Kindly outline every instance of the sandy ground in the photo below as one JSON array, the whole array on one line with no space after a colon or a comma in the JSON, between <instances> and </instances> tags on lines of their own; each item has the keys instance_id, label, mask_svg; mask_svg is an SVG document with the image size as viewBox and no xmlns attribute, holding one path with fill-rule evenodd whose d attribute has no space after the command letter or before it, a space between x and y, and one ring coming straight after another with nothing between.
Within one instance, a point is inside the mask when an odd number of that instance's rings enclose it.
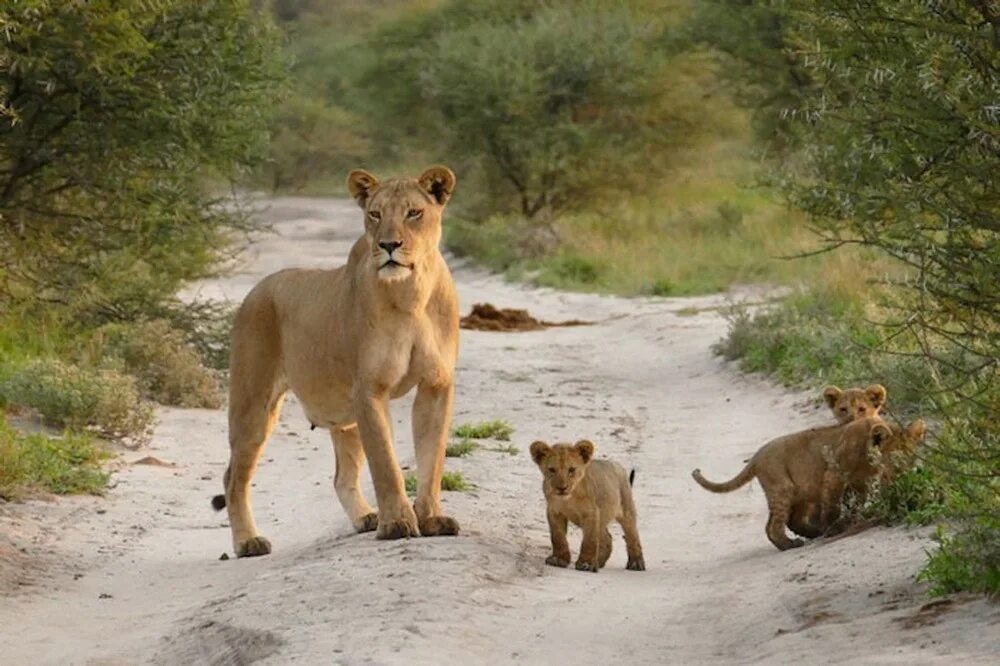
<instances>
[{"instance_id":1,"label":"sandy ground","mask_svg":"<svg viewBox=\"0 0 1000 666\"><path fill-rule=\"evenodd\" d=\"M729 478L745 457L772 436L828 419L806 397L741 374L712 355L709 347L727 328L717 309L726 297L631 300L526 289L452 261L464 313L475 301L522 308L545 320L589 319L596 325L525 333L464 332L457 378L456 423L504 417L514 425L517 455L486 451L446 462L478 487L472 493L445 493L446 510L462 523L461 537L384 542L354 534L332 491L333 455L327 434L310 429L293 398L287 404L256 478L256 520L276 549L268 558L219 561L232 545L224 514L212 513L208 498L219 491L228 454L224 411L162 409L150 450L128 453L107 498L73 498L0 507L0 557L7 562L0 613L0 660L3 664L492 663L652 664L675 663L996 663L1000 652L1000 609L981 599L959 597L931 605L913 580L931 543L928 530L878 529L780 554L764 538L765 504L757 484L728 495L713 495L696 486L688 474L697 465L711 478ZM638 470L635 490L648 571L627 572L621 534L607 568L597 575L543 566L549 547L539 474L526 452L532 439L594 439L600 453ZM287 266L329 266L341 263L362 222L352 202L281 198L267 212L277 231L251 246L239 274L198 286L192 293L238 300L262 275ZM413 464L407 398L393 404L398 454L403 465ZM127 464L149 454L175 466ZM578 550L579 532L571 529L571 546Z\"/></svg>"}]
</instances>

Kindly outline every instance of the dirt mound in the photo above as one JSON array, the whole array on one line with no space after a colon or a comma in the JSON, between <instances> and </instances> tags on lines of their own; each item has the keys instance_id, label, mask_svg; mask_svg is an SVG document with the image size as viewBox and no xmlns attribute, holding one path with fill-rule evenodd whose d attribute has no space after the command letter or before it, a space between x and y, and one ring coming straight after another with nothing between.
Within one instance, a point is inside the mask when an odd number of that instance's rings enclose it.
<instances>
[{"instance_id":1,"label":"dirt mound","mask_svg":"<svg viewBox=\"0 0 1000 666\"><path fill-rule=\"evenodd\" d=\"M579 320L571 320L560 322L550 322L536 319L529 314L527 310L520 309L498 308L488 303L478 303L473 305L471 312L460 320L461 328L472 330L512 332L516 332L540 330L552 327L579 326L592 324L591 322Z\"/></svg>"}]
</instances>

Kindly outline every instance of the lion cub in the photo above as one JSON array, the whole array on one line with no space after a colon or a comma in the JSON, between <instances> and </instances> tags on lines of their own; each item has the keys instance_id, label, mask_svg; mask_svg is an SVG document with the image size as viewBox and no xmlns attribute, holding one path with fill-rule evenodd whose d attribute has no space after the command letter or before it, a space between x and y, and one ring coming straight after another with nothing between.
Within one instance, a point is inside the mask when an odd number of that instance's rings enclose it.
<instances>
[{"instance_id":1,"label":"lion cub","mask_svg":"<svg viewBox=\"0 0 1000 666\"><path fill-rule=\"evenodd\" d=\"M543 489L547 504L547 513L553 552L546 560L546 564L566 568L572 559L567 537L567 520L583 529L583 537L579 556L576 563L576 570L596 572L605 565L612 552L612 538L607 525L616 519L622 527L628 555L627 569L637 571L646 570L637 528L635 507L631 487L634 471L631 476L617 463L605 460L592 460L595 448L593 442L581 440L574 444L558 444L551 446L542 441L535 441L529 449L532 457L544 476Z\"/></svg>"},{"instance_id":2,"label":"lion cub","mask_svg":"<svg viewBox=\"0 0 1000 666\"><path fill-rule=\"evenodd\" d=\"M879 384L873 384L864 389L853 388L842 390L835 386L827 386L822 393L823 397L838 423L845 424L853 420L879 415L880 409L885 406L887 393L885 388Z\"/></svg>"}]
</instances>

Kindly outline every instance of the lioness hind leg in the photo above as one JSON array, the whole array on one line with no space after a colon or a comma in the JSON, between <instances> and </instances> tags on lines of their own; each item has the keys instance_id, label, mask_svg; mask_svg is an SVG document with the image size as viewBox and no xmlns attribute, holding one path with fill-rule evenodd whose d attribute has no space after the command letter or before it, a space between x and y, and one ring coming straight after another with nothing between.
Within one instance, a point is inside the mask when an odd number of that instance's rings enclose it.
<instances>
[{"instance_id":1,"label":"lioness hind leg","mask_svg":"<svg viewBox=\"0 0 1000 666\"><path fill-rule=\"evenodd\" d=\"M769 519L766 526L766 533L769 540L781 551L803 546L804 542L800 539L789 539L785 531L785 527L789 520L790 512L790 498L791 492L773 491L766 493L769 510Z\"/></svg>"},{"instance_id":2,"label":"lioness hind leg","mask_svg":"<svg viewBox=\"0 0 1000 666\"><path fill-rule=\"evenodd\" d=\"M234 547L237 557L249 557L270 554L271 546L268 540L258 534L252 511L251 500L251 482L261 453L279 415L284 396L283 392L273 396L268 402L254 409L248 407L242 401L230 402L230 442L231 454L229 466L225 475L226 503L232 531Z\"/></svg>"},{"instance_id":3,"label":"lioness hind leg","mask_svg":"<svg viewBox=\"0 0 1000 666\"><path fill-rule=\"evenodd\" d=\"M378 516L360 492L360 474L365 461L365 456L357 427L353 424L349 426L330 428L334 447L336 462L334 484L336 493L341 504L357 532L373 531L377 528Z\"/></svg>"}]
</instances>

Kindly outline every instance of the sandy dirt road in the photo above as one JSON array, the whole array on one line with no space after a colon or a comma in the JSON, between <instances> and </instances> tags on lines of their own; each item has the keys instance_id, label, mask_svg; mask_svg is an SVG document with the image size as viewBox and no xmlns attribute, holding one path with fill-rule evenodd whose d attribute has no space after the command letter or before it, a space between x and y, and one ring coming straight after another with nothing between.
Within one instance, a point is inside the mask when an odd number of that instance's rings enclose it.
<instances>
[{"instance_id":1,"label":"sandy dirt road","mask_svg":"<svg viewBox=\"0 0 1000 666\"><path fill-rule=\"evenodd\" d=\"M928 530L873 529L859 535L779 554L764 537L765 503L757 484L728 495L713 495L696 486L688 474L697 465L711 478L730 478L746 456L773 435L828 420L807 398L734 371L711 354L710 346L727 328L718 310L725 297L631 300L528 289L452 262L464 313L476 301L526 309L547 320L581 318L595 325L525 333L463 332L458 372L455 422L503 418L514 424L517 455L483 450L445 463L478 486L472 493L444 493L445 509L462 523L461 537L382 542L353 532L332 491L333 453L327 433L310 430L298 404L290 398L256 475L256 522L276 548L270 557L219 561L232 548L225 514L211 512L208 498L219 491L228 454L224 411L163 409L149 451L125 453L125 464L149 454L173 466L124 464L107 498L74 498L2 507L0 521L9 582L0 609L0 664L396 664L565 663L570 664L813 663L996 663L1000 649L1000 612L995 604L961 597L932 605L912 581L931 543ZM624 543L614 525L615 551L607 568L597 575L543 566L549 547L539 473L526 453L532 439L571 440L593 438L599 452L637 470L635 490L648 571L625 571ZM263 275L288 266L327 267L341 263L362 222L352 201L289 198L272 201L268 213L276 231L250 246L240 273L197 286L192 292L237 300ZM397 451L403 465L413 465L408 399L393 404ZM580 532L571 530L571 547L577 552Z\"/></svg>"}]
</instances>

